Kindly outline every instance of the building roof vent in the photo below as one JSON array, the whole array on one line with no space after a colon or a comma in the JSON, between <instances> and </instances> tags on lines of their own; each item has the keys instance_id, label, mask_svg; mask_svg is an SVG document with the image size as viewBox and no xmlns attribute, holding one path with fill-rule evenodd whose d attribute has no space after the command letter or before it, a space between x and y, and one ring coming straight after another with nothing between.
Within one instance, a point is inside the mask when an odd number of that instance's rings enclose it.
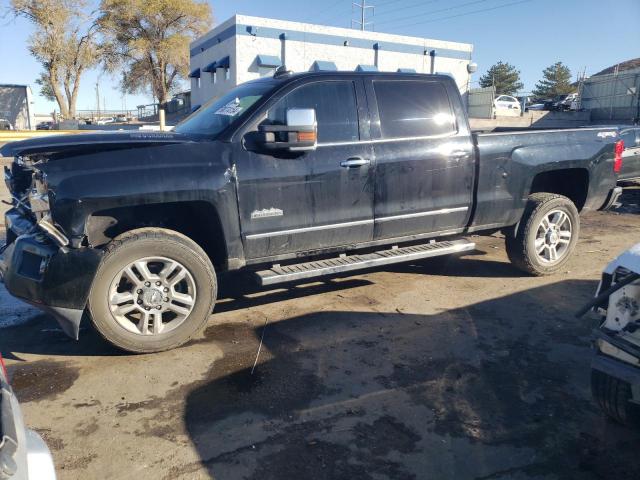
<instances>
[{"instance_id":1,"label":"building roof vent","mask_svg":"<svg viewBox=\"0 0 640 480\"><path fill-rule=\"evenodd\" d=\"M359 64L356 69L357 72L378 72L378 70L377 66L373 65L369 65Z\"/></svg>"},{"instance_id":2,"label":"building roof vent","mask_svg":"<svg viewBox=\"0 0 640 480\"><path fill-rule=\"evenodd\" d=\"M417 73L415 69L411 68L398 68L397 71L399 73Z\"/></svg>"},{"instance_id":3,"label":"building roof vent","mask_svg":"<svg viewBox=\"0 0 640 480\"><path fill-rule=\"evenodd\" d=\"M331 61L316 61L312 64L311 69L311 71L315 72L324 71L337 71L337 67L335 63Z\"/></svg>"},{"instance_id":4,"label":"building roof vent","mask_svg":"<svg viewBox=\"0 0 640 480\"><path fill-rule=\"evenodd\" d=\"M282 66L282 62L280 58L276 56L262 55L257 55L256 61L258 66L261 67L273 68L277 68Z\"/></svg>"}]
</instances>

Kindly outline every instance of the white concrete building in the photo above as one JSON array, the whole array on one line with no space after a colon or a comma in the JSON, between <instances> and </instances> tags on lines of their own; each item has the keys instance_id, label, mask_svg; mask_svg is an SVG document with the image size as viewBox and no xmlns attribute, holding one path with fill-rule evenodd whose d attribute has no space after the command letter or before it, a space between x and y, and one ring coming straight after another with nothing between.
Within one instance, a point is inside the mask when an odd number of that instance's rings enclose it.
<instances>
[{"instance_id":1,"label":"white concrete building","mask_svg":"<svg viewBox=\"0 0 640 480\"><path fill-rule=\"evenodd\" d=\"M469 68L473 46L469 44L333 27L248 16L236 15L190 44L191 90L191 103L196 107L213 98L221 95L238 84L267 75L272 75L275 69L285 63L288 69L298 72L314 70L352 70L393 71L403 70L421 73L448 73L454 77L462 93L467 91L470 77Z\"/></svg>"}]
</instances>

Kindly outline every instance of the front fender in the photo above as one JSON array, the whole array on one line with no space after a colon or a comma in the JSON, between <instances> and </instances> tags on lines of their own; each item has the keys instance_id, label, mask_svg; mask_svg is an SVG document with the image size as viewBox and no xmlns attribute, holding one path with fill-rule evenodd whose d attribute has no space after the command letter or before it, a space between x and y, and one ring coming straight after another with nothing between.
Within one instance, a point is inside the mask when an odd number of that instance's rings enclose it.
<instances>
[{"instance_id":1,"label":"front fender","mask_svg":"<svg viewBox=\"0 0 640 480\"><path fill-rule=\"evenodd\" d=\"M240 235L235 185L231 169L230 148L229 144L208 141L100 152L56 160L38 166L47 176L53 220L63 229L74 245L80 244L87 234L87 221L94 213L110 209L187 202L206 202L217 213L229 257L242 258Z\"/></svg>"}]
</instances>

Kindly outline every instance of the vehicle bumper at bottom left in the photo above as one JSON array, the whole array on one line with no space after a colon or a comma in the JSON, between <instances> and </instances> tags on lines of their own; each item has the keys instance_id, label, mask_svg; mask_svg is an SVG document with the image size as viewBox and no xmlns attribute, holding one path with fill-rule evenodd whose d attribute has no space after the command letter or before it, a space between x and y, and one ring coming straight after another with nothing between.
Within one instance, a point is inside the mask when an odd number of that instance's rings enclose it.
<instances>
[{"instance_id":1,"label":"vehicle bumper at bottom left","mask_svg":"<svg viewBox=\"0 0 640 480\"><path fill-rule=\"evenodd\" d=\"M3 247L0 256L0 275L9 293L54 316L66 333L74 338L78 338L80 321L86 305L92 282L102 256L102 251L90 248L60 248L51 241L41 232L34 228L25 229L25 219L17 217L15 211L9 211L6 218L8 244Z\"/></svg>"}]
</instances>

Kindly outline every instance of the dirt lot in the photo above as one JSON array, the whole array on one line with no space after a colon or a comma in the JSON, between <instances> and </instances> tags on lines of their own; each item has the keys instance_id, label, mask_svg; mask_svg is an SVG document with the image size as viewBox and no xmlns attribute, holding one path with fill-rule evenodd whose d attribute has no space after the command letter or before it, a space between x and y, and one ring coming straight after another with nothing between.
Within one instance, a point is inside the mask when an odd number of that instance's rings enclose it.
<instances>
[{"instance_id":1,"label":"dirt lot","mask_svg":"<svg viewBox=\"0 0 640 480\"><path fill-rule=\"evenodd\" d=\"M239 276L225 278L221 300L202 338L176 351L144 356L123 355L109 348L85 325L79 343L66 338L52 320L0 293L0 343L29 423L45 437L52 449L61 479L300 479L553 479L640 478L639 433L606 421L589 397L590 330L598 323L594 317L576 321L572 313L592 296L602 268L615 255L640 240L640 189L629 189L625 196L626 206L617 213L595 213L585 216L578 252L563 273L547 278L524 277L507 262L500 237L477 238L478 252L440 267L433 262L423 262L264 292L252 288ZM264 345L254 374L250 372L262 334Z\"/></svg>"}]
</instances>

